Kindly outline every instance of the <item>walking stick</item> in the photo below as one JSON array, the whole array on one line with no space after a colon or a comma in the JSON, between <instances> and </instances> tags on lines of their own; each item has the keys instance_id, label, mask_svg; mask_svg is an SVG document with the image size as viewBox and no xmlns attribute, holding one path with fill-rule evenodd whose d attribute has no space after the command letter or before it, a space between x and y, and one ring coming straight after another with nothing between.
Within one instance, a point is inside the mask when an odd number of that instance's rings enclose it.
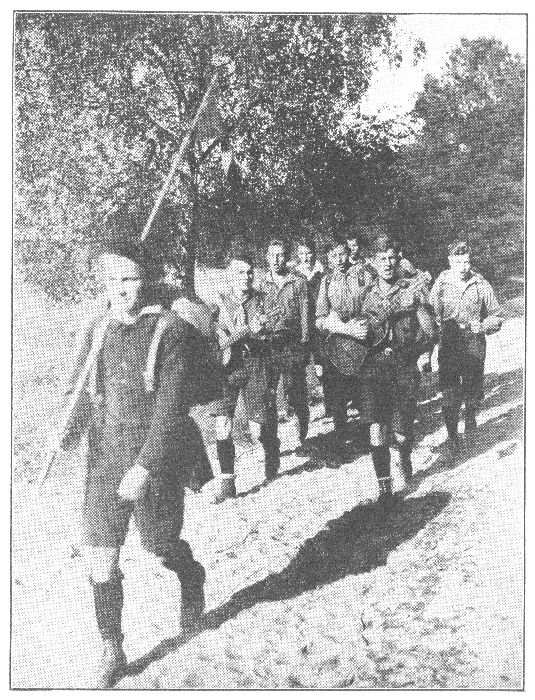
<instances>
[{"instance_id":1,"label":"walking stick","mask_svg":"<svg viewBox=\"0 0 535 700\"><path fill-rule=\"evenodd\" d=\"M73 391L70 393L68 402L58 429L56 444L49 455L38 476L37 481L39 485L42 485L46 479L54 463L61 448L62 441L68 433L74 422L83 409L81 406L88 381L103 344L104 338L110 319L107 315L97 327L95 331L92 345L84 364L77 378Z\"/></svg>"}]
</instances>

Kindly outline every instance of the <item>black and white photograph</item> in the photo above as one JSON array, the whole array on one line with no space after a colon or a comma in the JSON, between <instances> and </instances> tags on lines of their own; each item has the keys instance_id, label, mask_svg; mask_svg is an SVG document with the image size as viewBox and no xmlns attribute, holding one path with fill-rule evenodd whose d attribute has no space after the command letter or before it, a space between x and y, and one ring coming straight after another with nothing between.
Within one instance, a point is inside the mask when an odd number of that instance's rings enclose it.
<instances>
[{"instance_id":1,"label":"black and white photograph","mask_svg":"<svg viewBox=\"0 0 535 700\"><path fill-rule=\"evenodd\" d=\"M12 14L11 442L9 640L10 690L525 690L525 468L527 61L528 15L520 13L445 13L333 12L326 2L321 12L101 10L15 10Z\"/></svg>"}]
</instances>

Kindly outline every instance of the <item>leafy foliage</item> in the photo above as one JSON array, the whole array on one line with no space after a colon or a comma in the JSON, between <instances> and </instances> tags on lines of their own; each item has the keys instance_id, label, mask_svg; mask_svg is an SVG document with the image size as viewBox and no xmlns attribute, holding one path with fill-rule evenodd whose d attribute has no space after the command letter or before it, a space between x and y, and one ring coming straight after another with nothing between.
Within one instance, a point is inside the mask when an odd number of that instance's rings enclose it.
<instances>
[{"instance_id":1,"label":"leafy foliage","mask_svg":"<svg viewBox=\"0 0 535 700\"><path fill-rule=\"evenodd\" d=\"M79 250L100 234L108 213L124 206L147 213L216 67L218 71L218 101L210 109L189 150L187 162L170 193L169 202L174 209L167 249L173 261L184 266L191 281L197 252L219 254L237 232L258 244L274 230L290 237L307 220L321 220L331 229L337 210L355 208L356 196L365 188L368 159L377 162L384 154L385 133L371 125L347 126L347 113L355 110L368 85L376 51L391 51L391 17L378 15L279 16L138 14L20 14L16 18L17 216L16 231L26 251L62 246Z\"/></svg>"},{"instance_id":2,"label":"leafy foliage","mask_svg":"<svg viewBox=\"0 0 535 700\"><path fill-rule=\"evenodd\" d=\"M468 239L473 249L477 268L494 280L523 272L525 67L522 58L512 56L502 43L494 39L482 38L470 41L465 39L450 55L445 73L440 79L429 75L414 108L414 117L421 121L422 127L413 145L404 149L400 167L405 181L399 206L394 214L394 220L406 239L411 240L420 255L435 272L444 266L446 244L456 238Z\"/></svg>"}]
</instances>

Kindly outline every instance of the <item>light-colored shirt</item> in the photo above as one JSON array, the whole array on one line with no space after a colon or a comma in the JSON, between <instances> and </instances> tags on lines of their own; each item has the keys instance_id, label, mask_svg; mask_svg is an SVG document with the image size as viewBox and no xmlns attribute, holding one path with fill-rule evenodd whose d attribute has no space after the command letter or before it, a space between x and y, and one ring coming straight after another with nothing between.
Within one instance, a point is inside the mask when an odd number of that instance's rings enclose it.
<instances>
[{"instance_id":1,"label":"light-colored shirt","mask_svg":"<svg viewBox=\"0 0 535 700\"><path fill-rule=\"evenodd\" d=\"M363 315L367 317L370 323L375 341L384 336L392 319L402 312L415 310L420 306L427 306L429 302L428 294L425 288L401 277L388 287L381 286L378 279L365 291L361 310Z\"/></svg>"},{"instance_id":2,"label":"light-colored shirt","mask_svg":"<svg viewBox=\"0 0 535 700\"><path fill-rule=\"evenodd\" d=\"M450 270L445 270L438 277L431 291L430 300L434 308L439 324L449 320L454 320L461 326L468 325L473 321L482 322L499 316L499 305L491 285L478 273L472 271L468 279L464 281Z\"/></svg>"},{"instance_id":3,"label":"light-colored shirt","mask_svg":"<svg viewBox=\"0 0 535 700\"><path fill-rule=\"evenodd\" d=\"M336 270L325 275L321 283L316 308L316 324L319 329L324 331L329 330L325 323L330 314L334 313L344 324L360 315L361 297L365 287L360 285L356 275L352 271L352 267L345 271Z\"/></svg>"},{"instance_id":4,"label":"light-colored shirt","mask_svg":"<svg viewBox=\"0 0 535 700\"><path fill-rule=\"evenodd\" d=\"M266 275L259 289L262 295L265 313L267 317L266 325L267 331L275 333L281 331L288 332L303 342L308 342L310 337L309 326L309 307L307 283L303 277L292 272L287 272L280 286L275 282L271 274Z\"/></svg>"}]
</instances>

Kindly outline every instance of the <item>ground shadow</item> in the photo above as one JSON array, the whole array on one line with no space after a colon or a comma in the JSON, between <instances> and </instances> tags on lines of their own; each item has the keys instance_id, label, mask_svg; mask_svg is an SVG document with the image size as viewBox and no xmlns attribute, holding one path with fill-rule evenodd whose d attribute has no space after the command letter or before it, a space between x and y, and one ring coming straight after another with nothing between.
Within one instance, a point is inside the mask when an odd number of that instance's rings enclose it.
<instances>
[{"instance_id":1,"label":"ground shadow","mask_svg":"<svg viewBox=\"0 0 535 700\"><path fill-rule=\"evenodd\" d=\"M294 467L286 468L267 482L262 482L245 491L239 493L235 498L242 498L258 492L268 484L288 476L294 476L304 472L310 472L325 468L336 469L345 464L353 462L361 456L369 452L369 427L357 420L349 420L349 433L352 439L350 443L344 446L343 450L338 453L333 448L333 436L332 432L320 434L307 439L306 443L308 455L308 459L303 463ZM296 453L295 448L281 452L281 458Z\"/></svg>"},{"instance_id":2,"label":"ground shadow","mask_svg":"<svg viewBox=\"0 0 535 700\"><path fill-rule=\"evenodd\" d=\"M451 494L441 491L434 491L419 497L408 497L429 475L450 471L515 435L523 421L523 405L518 405L484 423L471 435L469 444L463 449L456 460L447 462L440 461L415 475L405 494L405 499L399 497L388 510L380 502L360 504L336 519L331 521L313 537L303 543L296 556L285 569L251 585L234 594L227 602L206 614L196 632L163 641L147 654L129 665L129 675L136 675L142 672L153 662L163 658L204 631L216 629L229 620L258 603L288 599L351 575L367 572L385 564L389 553L414 536L443 510L451 499ZM486 382L487 396L483 408L499 406L521 396L523 372L519 369L511 372L489 375ZM326 465L310 461L293 470L282 473L279 478L296 472L321 468Z\"/></svg>"},{"instance_id":3,"label":"ground shadow","mask_svg":"<svg viewBox=\"0 0 535 700\"><path fill-rule=\"evenodd\" d=\"M351 575L355 575L370 571L385 564L389 553L414 536L440 513L449 503L451 495L441 492L433 492L421 497L405 499L397 498L389 508L379 502L358 505L338 518L331 521L313 537L304 542L295 557L286 568L237 592L225 603L205 615L197 632L216 629L240 613L262 602L288 599ZM137 675L153 663L192 639L194 635L189 635L163 641L147 654L129 665L129 675Z\"/></svg>"},{"instance_id":4,"label":"ground shadow","mask_svg":"<svg viewBox=\"0 0 535 700\"><path fill-rule=\"evenodd\" d=\"M501 373L490 373L485 378L485 398L481 406L481 410L494 408L522 396L523 390L523 368ZM441 410L442 400L438 394L439 390L438 383L438 374L434 374L427 379L423 388L423 393L428 396L433 394L433 398L425 400L425 404L420 403L418 407L417 422L415 426L415 435L416 441L437 430L444 424Z\"/></svg>"}]
</instances>

